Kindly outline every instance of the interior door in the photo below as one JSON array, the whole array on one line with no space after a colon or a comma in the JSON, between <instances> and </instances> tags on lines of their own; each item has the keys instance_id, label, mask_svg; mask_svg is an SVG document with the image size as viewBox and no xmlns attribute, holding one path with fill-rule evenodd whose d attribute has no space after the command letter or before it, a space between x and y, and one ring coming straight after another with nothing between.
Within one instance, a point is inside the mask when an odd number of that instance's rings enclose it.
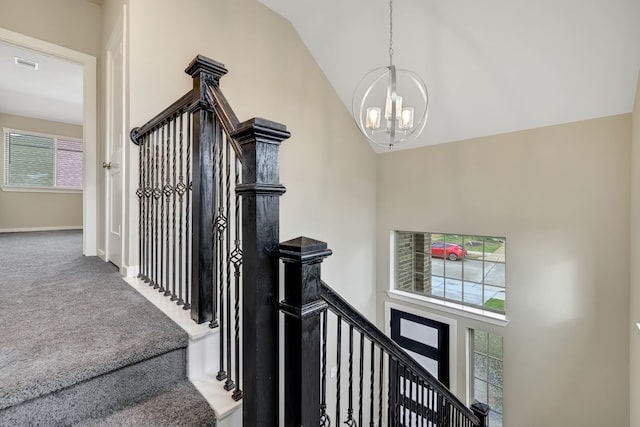
<instances>
[{"instance_id":1,"label":"interior door","mask_svg":"<svg viewBox=\"0 0 640 427\"><path fill-rule=\"evenodd\" d=\"M106 223L106 256L107 260L120 267L122 263L123 245L123 238L122 234L124 213L123 204L123 187L124 179L123 175L124 167L123 146L125 138L124 111L124 53L122 25L117 25L112 34L107 50L107 97L108 109L107 113L106 152L103 167L105 171L106 191L105 215Z\"/></svg>"}]
</instances>

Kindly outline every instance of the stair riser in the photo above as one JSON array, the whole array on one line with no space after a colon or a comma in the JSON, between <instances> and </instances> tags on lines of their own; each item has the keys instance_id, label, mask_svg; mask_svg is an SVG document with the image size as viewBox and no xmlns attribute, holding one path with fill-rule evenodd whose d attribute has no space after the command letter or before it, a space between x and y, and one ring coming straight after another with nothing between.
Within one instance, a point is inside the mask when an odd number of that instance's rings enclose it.
<instances>
[{"instance_id":1,"label":"stair riser","mask_svg":"<svg viewBox=\"0 0 640 427\"><path fill-rule=\"evenodd\" d=\"M168 390L178 382L186 378L186 348L181 348L127 367L84 381L73 386L5 409L0 412L0 425L6 426L69 425L86 418L101 416L124 407L150 398Z\"/></svg>"}]
</instances>

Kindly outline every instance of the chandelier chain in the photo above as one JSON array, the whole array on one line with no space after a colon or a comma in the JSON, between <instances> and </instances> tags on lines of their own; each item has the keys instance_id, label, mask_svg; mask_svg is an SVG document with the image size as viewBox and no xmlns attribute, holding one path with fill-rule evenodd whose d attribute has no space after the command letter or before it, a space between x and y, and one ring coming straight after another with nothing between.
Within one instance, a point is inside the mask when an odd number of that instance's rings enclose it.
<instances>
[{"instance_id":1,"label":"chandelier chain","mask_svg":"<svg viewBox=\"0 0 640 427\"><path fill-rule=\"evenodd\" d=\"M389 33L390 31L389 38L389 58L390 66L394 65L393 64L393 56L394 52L393 47L393 0L390 0L389 5Z\"/></svg>"}]
</instances>

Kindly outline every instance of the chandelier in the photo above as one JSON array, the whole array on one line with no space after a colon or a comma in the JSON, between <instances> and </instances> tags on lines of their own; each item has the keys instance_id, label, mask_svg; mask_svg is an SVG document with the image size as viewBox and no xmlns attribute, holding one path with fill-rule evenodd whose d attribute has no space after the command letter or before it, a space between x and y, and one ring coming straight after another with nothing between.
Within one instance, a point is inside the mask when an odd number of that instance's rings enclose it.
<instances>
[{"instance_id":1,"label":"chandelier","mask_svg":"<svg viewBox=\"0 0 640 427\"><path fill-rule=\"evenodd\" d=\"M360 130L369 141L375 145L391 149L407 145L421 134L426 124L428 112L428 94L426 86L421 78L414 72L403 69L397 69L393 63L393 0L389 0L389 65L373 69L360 80L354 92L352 102L352 112L357 125Z\"/></svg>"}]
</instances>

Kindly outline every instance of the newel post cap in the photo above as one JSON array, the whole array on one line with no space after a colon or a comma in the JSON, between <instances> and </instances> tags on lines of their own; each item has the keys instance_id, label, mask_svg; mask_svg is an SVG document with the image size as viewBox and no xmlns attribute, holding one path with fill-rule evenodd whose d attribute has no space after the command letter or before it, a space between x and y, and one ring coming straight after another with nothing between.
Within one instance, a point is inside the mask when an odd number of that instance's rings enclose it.
<instances>
[{"instance_id":1,"label":"newel post cap","mask_svg":"<svg viewBox=\"0 0 640 427\"><path fill-rule=\"evenodd\" d=\"M216 61L202 55L197 55L191 62L185 70L186 73L193 77L195 77L200 74L205 73L213 77L217 81L228 72L228 71L222 63Z\"/></svg>"},{"instance_id":2,"label":"newel post cap","mask_svg":"<svg viewBox=\"0 0 640 427\"><path fill-rule=\"evenodd\" d=\"M280 244L279 248L280 258L285 262L297 262L306 264L313 263L322 262L323 259L331 255L332 251L327 247L327 243L307 237L301 236L282 243Z\"/></svg>"}]
</instances>

